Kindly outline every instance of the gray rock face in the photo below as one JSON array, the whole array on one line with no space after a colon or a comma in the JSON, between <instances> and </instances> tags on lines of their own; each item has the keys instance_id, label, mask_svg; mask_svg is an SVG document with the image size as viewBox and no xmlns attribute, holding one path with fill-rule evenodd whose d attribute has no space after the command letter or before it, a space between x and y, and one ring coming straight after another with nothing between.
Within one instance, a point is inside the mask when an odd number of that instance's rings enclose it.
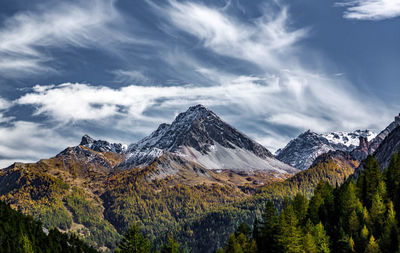
<instances>
[{"instance_id":1,"label":"gray rock face","mask_svg":"<svg viewBox=\"0 0 400 253\"><path fill-rule=\"evenodd\" d=\"M359 146L353 150L351 152L352 158L353 156L356 160L361 161L368 157L369 151L369 143L367 138L360 136L359 139L360 139L359 144Z\"/></svg>"},{"instance_id":2,"label":"gray rock face","mask_svg":"<svg viewBox=\"0 0 400 253\"><path fill-rule=\"evenodd\" d=\"M376 150L374 154L374 155L376 159L380 165L381 169L383 170L388 167L389 164L393 154L399 151L400 147L400 126L396 128L384 139Z\"/></svg>"},{"instance_id":3,"label":"gray rock face","mask_svg":"<svg viewBox=\"0 0 400 253\"><path fill-rule=\"evenodd\" d=\"M358 130L349 133L345 132L341 132L325 134L320 134L312 132L308 130L289 142L286 147L279 151L276 156L279 160L289 165L301 170L308 169L313 163L316 158L321 155L330 151L336 151L336 150L348 152L352 151L359 145L360 137L368 139L376 135L368 130L363 130L365 131ZM357 155L363 155L361 153Z\"/></svg>"},{"instance_id":4,"label":"gray rock face","mask_svg":"<svg viewBox=\"0 0 400 253\"><path fill-rule=\"evenodd\" d=\"M399 126L400 126L400 114L394 118L396 119L391 123L382 131L370 142L369 149L369 154L373 154L383 141L393 130Z\"/></svg>"},{"instance_id":5,"label":"gray rock face","mask_svg":"<svg viewBox=\"0 0 400 253\"><path fill-rule=\"evenodd\" d=\"M106 141L102 140L95 140L89 136L85 134L82 138L80 145L84 146L95 151L102 152L108 152L119 153L119 154L123 153L126 149L126 147L120 143L110 143Z\"/></svg>"}]
</instances>

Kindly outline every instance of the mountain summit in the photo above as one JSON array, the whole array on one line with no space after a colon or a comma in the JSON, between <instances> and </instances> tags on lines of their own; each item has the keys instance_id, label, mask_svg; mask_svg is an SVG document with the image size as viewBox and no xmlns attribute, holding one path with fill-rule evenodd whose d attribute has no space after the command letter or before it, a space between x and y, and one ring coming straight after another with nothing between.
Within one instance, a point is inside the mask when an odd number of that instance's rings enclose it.
<instances>
[{"instance_id":1,"label":"mountain summit","mask_svg":"<svg viewBox=\"0 0 400 253\"><path fill-rule=\"evenodd\" d=\"M369 141L377 135L369 130L357 130L353 132L334 132L326 134L319 134L308 130L289 142L282 150L278 150L276 155L277 159L290 165L298 169L303 170L308 169L313 163L316 158L321 155L330 151L336 151L336 150L349 152L359 146L360 141L360 137L365 138Z\"/></svg>"},{"instance_id":2,"label":"mountain summit","mask_svg":"<svg viewBox=\"0 0 400 253\"><path fill-rule=\"evenodd\" d=\"M179 114L171 124L161 124L158 129L142 140L135 144L130 145L128 149L128 157L125 164L139 165L148 163L166 152L172 153L186 159L197 163L208 169L221 170L230 170L250 172L251 171L273 171L281 173L291 172L295 172L295 169L275 159L269 150L226 123L210 110L201 105L196 105L191 107L185 112Z\"/></svg>"}]
</instances>

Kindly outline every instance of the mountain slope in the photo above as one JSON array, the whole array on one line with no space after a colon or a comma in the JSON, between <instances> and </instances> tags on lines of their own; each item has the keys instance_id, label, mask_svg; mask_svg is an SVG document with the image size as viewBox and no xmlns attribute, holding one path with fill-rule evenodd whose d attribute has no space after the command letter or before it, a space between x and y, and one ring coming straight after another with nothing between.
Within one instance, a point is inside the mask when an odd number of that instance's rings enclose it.
<instances>
[{"instance_id":1,"label":"mountain slope","mask_svg":"<svg viewBox=\"0 0 400 253\"><path fill-rule=\"evenodd\" d=\"M365 131L358 130L349 133L345 132L337 132L326 134L320 134L312 132L308 130L289 142L284 149L278 151L276 157L281 161L301 170L305 170L311 166L316 158L320 155L328 152L337 150L344 151L351 151L359 145L359 137L364 137L370 140L375 137L374 133L368 130L363 130Z\"/></svg>"},{"instance_id":2,"label":"mountain slope","mask_svg":"<svg viewBox=\"0 0 400 253\"><path fill-rule=\"evenodd\" d=\"M171 124L162 124L152 134L135 144L130 145L126 155L128 159L118 167L137 166L143 164L147 164L166 152L170 152L180 156L185 159L197 163L206 168L212 170L232 170L238 172L250 174L259 171L276 173L277 175L289 173L295 173L297 170L279 161L264 147L232 127L223 121L211 111L201 105L197 105L189 108L186 112L179 114Z\"/></svg>"},{"instance_id":3,"label":"mountain slope","mask_svg":"<svg viewBox=\"0 0 400 253\"><path fill-rule=\"evenodd\" d=\"M100 197L104 192L106 179L110 169L122 161L122 156L116 153L104 152L98 152L81 145L65 149L53 158L40 160L36 163L16 163L9 167L0 171L0 200L6 201L13 207L42 221L46 228L58 228L64 231L73 232L78 234L92 245L98 248L104 247L113 248L119 237L117 230L103 217L104 207Z\"/></svg>"}]
</instances>

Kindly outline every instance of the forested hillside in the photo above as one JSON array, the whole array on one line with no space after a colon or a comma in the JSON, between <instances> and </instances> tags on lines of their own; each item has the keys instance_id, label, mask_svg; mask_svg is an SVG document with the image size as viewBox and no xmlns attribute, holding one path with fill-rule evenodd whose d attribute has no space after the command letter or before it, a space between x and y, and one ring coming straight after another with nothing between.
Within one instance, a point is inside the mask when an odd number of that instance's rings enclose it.
<instances>
[{"instance_id":1,"label":"forested hillside","mask_svg":"<svg viewBox=\"0 0 400 253\"><path fill-rule=\"evenodd\" d=\"M268 201L261 218L255 220L252 233L242 225L235 233L231 234L225 246L217 252L357 252L399 252L399 239L400 201L399 197L400 189L400 152L393 156L387 169L382 173L378 163L372 156L368 157L365 163L365 169L356 182L352 179L347 181L341 186L335 187L327 182L320 182L314 192L314 196L309 200L302 194L297 194L292 200L286 199L283 204L282 212L278 212L276 206L272 201Z\"/></svg>"},{"instance_id":2,"label":"forested hillside","mask_svg":"<svg viewBox=\"0 0 400 253\"><path fill-rule=\"evenodd\" d=\"M33 217L24 215L18 211L14 210L8 205L1 201L0 202L0 252L9 253L51 253L55 252L72 253L82 252L89 253L99 252L85 243L76 236L62 233L55 229L48 230L43 227L42 223L33 219Z\"/></svg>"}]
</instances>

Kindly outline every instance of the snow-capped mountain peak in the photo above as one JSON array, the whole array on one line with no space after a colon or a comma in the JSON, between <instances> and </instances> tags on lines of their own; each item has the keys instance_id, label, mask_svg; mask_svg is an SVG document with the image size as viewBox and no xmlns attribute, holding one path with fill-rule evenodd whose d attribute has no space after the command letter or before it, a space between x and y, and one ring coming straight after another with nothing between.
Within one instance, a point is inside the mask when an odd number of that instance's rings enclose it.
<instances>
[{"instance_id":1,"label":"snow-capped mountain peak","mask_svg":"<svg viewBox=\"0 0 400 253\"><path fill-rule=\"evenodd\" d=\"M288 171L293 172L295 169L279 161L264 147L226 123L210 110L201 105L195 105L184 112L179 114L171 124L161 124L158 129L137 143L130 146L127 152L125 164L139 165L145 162L150 162L164 153L169 152L199 164L207 168L219 170L220 169L245 170L272 170L276 169L277 172Z\"/></svg>"},{"instance_id":2,"label":"snow-capped mountain peak","mask_svg":"<svg viewBox=\"0 0 400 253\"><path fill-rule=\"evenodd\" d=\"M358 146L360 141L360 137L366 138L370 141L377 135L369 130L357 130L353 132L335 132L324 134L319 134L308 130L289 142L285 147L277 152L276 157L281 161L301 170L305 170L311 166L314 160L320 155L328 152L337 150L350 152Z\"/></svg>"}]
</instances>

